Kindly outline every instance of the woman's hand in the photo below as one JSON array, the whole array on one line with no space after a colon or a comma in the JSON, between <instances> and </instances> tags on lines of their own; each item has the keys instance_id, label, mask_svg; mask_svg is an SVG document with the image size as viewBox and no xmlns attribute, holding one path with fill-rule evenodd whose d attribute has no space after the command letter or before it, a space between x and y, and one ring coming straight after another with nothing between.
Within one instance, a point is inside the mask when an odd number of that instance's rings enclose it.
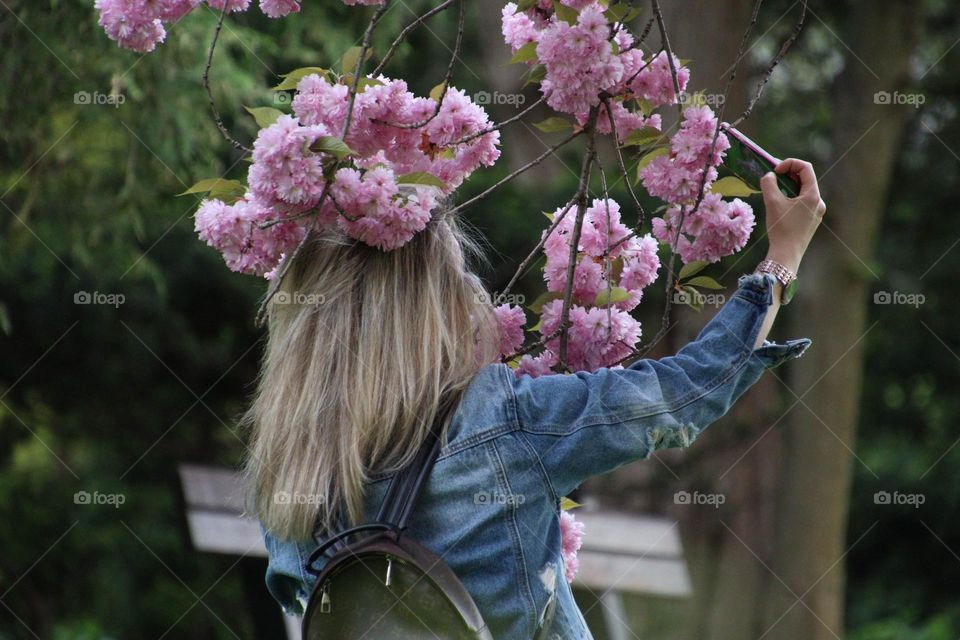
<instances>
[{"instance_id":1,"label":"woman's hand","mask_svg":"<svg viewBox=\"0 0 960 640\"><path fill-rule=\"evenodd\" d=\"M788 157L773 168L775 172L792 176L801 184L798 197L790 198L783 195L778 188L774 172L768 172L760 181L765 209L766 227L769 243L768 258L782 264L796 273L808 245L820 223L826 210L826 206L820 195L816 175L810 162Z\"/></svg>"}]
</instances>

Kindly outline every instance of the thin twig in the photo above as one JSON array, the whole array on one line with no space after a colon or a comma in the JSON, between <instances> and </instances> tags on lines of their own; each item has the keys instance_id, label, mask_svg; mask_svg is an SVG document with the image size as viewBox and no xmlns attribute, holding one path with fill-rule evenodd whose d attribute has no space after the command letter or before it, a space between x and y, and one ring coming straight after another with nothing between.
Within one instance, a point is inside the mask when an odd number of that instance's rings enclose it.
<instances>
[{"instance_id":1,"label":"thin twig","mask_svg":"<svg viewBox=\"0 0 960 640\"><path fill-rule=\"evenodd\" d=\"M757 85L754 96L749 101L746 107L739 117L730 125L736 127L750 115L755 105L759 99L766 84L769 80L775 68L782 60L792 45L798 38L804 25L808 4L807 0L802 0L802 7L801 14L792 31L788 38L783 42L779 51L765 71Z\"/></svg>"},{"instance_id":2,"label":"thin twig","mask_svg":"<svg viewBox=\"0 0 960 640\"><path fill-rule=\"evenodd\" d=\"M619 168L622 174L629 193L633 201L635 206L639 212L638 227L643 225L646 215L645 211L634 190L632 181L627 171L624 159L622 153L622 149L614 117L613 116L609 96L603 98L603 102L611 129L612 139L613 145L615 149Z\"/></svg>"},{"instance_id":3,"label":"thin twig","mask_svg":"<svg viewBox=\"0 0 960 640\"><path fill-rule=\"evenodd\" d=\"M570 246L560 323L559 365L565 369L569 369L566 359L569 335L569 317L572 300L574 278L580 239L587 206L587 195L591 170L594 159L596 146L596 133L595 128L600 106L596 106L591 109L584 131L588 134L587 146L583 159L576 198L577 204L577 213L570 239Z\"/></svg>"},{"instance_id":4,"label":"thin twig","mask_svg":"<svg viewBox=\"0 0 960 640\"><path fill-rule=\"evenodd\" d=\"M551 225L534 248L521 263L502 293L497 297L497 301L504 299L508 296L516 282L523 276L529 264L541 250L550 236L559 225L576 202L573 198L559 214L555 215Z\"/></svg>"},{"instance_id":5,"label":"thin twig","mask_svg":"<svg viewBox=\"0 0 960 640\"><path fill-rule=\"evenodd\" d=\"M501 122L450 143L450 146L454 146L468 142L492 132L499 130L505 126L521 119L530 112L546 100L546 96L541 96L539 99L519 113Z\"/></svg>"},{"instance_id":6,"label":"thin twig","mask_svg":"<svg viewBox=\"0 0 960 640\"><path fill-rule=\"evenodd\" d=\"M445 0L445 1L419 17L404 28L388 49L378 66L374 70L371 75L374 77L378 77L395 53L401 43L408 37L410 33L426 20L450 7L456 0Z\"/></svg>"},{"instance_id":7,"label":"thin twig","mask_svg":"<svg viewBox=\"0 0 960 640\"><path fill-rule=\"evenodd\" d=\"M230 144L245 154L249 154L253 151L232 137L223 122L215 103L209 80L209 76L212 65L212 61L225 18L228 3L224 2L224 5L220 12L214 35L209 48L208 55L202 79L202 85L206 91L215 123L219 131Z\"/></svg>"},{"instance_id":8,"label":"thin twig","mask_svg":"<svg viewBox=\"0 0 960 640\"><path fill-rule=\"evenodd\" d=\"M382 5L376 11L366 29L363 38L360 52L354 69L352 85L350 89L347 112L341 136L341 140L346 141L352 121L354 106L360 83L360 77L365 60L367 52L370 48L373 33L378 23L389 7L390 0L384 0Z\"/></svg>"},{"instance_id":9,"label":"thin twig","mask_svg":"<svg viewBox=\"0 0 960 640\"><path fill-rule=\"evenodd\" d=\"M572 133L563 140L549 148L539 156L513 172L492 186L476 196L465 202L451 209L450 214L458 213L486 197L491 193L541 162L548 156L552 154L575 138L584 133L584 130L577 130Z\"/></svg>"},{"instance_id":10,"label":"thin twig","mask_svg":"<svg viewBox=\"0 0 960 640\"><path fill-rule=\"evenodd\" d=\"M455 64L459 57L463 38L465 17L465 5L464 0L457 0L459 8L458 25L454 48L443 80L441 93L435 103L433 113L423 120L415 123L396 123L378 119L372 119L375 123L401 129L417 129L425 126L438 116L440 112L451 83Z\"/></svg>"}]
</instances>

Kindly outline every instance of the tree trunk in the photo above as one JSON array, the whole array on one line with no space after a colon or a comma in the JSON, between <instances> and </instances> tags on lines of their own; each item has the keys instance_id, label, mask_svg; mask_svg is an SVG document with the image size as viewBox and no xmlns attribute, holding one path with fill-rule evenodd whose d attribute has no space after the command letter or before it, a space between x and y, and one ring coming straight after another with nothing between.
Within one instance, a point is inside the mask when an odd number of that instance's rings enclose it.
<instances>
[{"instance_id":1,"label":"tree trunk","mask_svg":"<svg viewBox=\"0 0 960 640\"><path fill-rule=\"evenodd\" d=\"M762 633L779 640L819 640L844 636L844 555L865 531L847 531L848 499L854 458L864 359L867 307L877 276L869 266L907 113L908 105L875 104L875 91L905 91L907 64L919 33L919 8L903 0L859 1L852 3L844 36L847 62L833 89L832 159L817 167L828 211L801 269L801 291L790 314L792 335L812 337L814 343L806 355L793 365L793 392L801 398L784 422L783 460L775 550L764 603L765 617ZM788 393L791 404L797 398Z\"/></svg>"}]
</instances>

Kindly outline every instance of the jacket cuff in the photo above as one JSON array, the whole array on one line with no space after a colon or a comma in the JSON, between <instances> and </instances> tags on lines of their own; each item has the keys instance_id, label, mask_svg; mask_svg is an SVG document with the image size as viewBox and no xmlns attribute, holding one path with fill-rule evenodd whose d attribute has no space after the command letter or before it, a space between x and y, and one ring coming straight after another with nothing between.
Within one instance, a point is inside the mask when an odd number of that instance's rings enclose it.
<instances>
[{"instance_id":1,"label":"jacket cuff","mask_svg":"<svg viewBox=\"0 0 960 640\"><path fill-rule=\"evenodd\" d=\"M808 337L788 340L781 344L767 340L759 347L752 351L751 357L757 359L765 369L774 368L791 359L799 358L813 342ZM776 280L772 274L766 273L749 273L741 276L738 280L738 288L735 295L754 303L766 310L772 302L772 298Z\"/></svg>"}]
</instances>

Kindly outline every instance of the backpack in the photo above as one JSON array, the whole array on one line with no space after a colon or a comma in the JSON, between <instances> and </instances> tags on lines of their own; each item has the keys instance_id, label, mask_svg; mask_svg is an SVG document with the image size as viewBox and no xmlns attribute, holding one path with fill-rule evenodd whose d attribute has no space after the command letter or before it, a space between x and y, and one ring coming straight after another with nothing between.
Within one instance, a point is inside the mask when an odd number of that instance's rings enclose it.
<instances>
[{"instance_id":1,"label":"backpack","mask_svg":"<svg viewBox=\"0 0 960 640\"><path fill-rule=\"evenodd\" d=\"M461 582L445 562L405 533L412 509L439 453L441 445L439 435L447 411L441 411L412 463L393 477L375 520L341 531L322 543L309 558L305 569L317 577L303 616L302 635L304 640L390 639L401 640L429 638L467 640L492 640L492 636L473 599ZM339 547L319 572L313 565L334 546ZM552 617L552 600L540 633L545 632Z\"/></svg>"}]
</instances>

